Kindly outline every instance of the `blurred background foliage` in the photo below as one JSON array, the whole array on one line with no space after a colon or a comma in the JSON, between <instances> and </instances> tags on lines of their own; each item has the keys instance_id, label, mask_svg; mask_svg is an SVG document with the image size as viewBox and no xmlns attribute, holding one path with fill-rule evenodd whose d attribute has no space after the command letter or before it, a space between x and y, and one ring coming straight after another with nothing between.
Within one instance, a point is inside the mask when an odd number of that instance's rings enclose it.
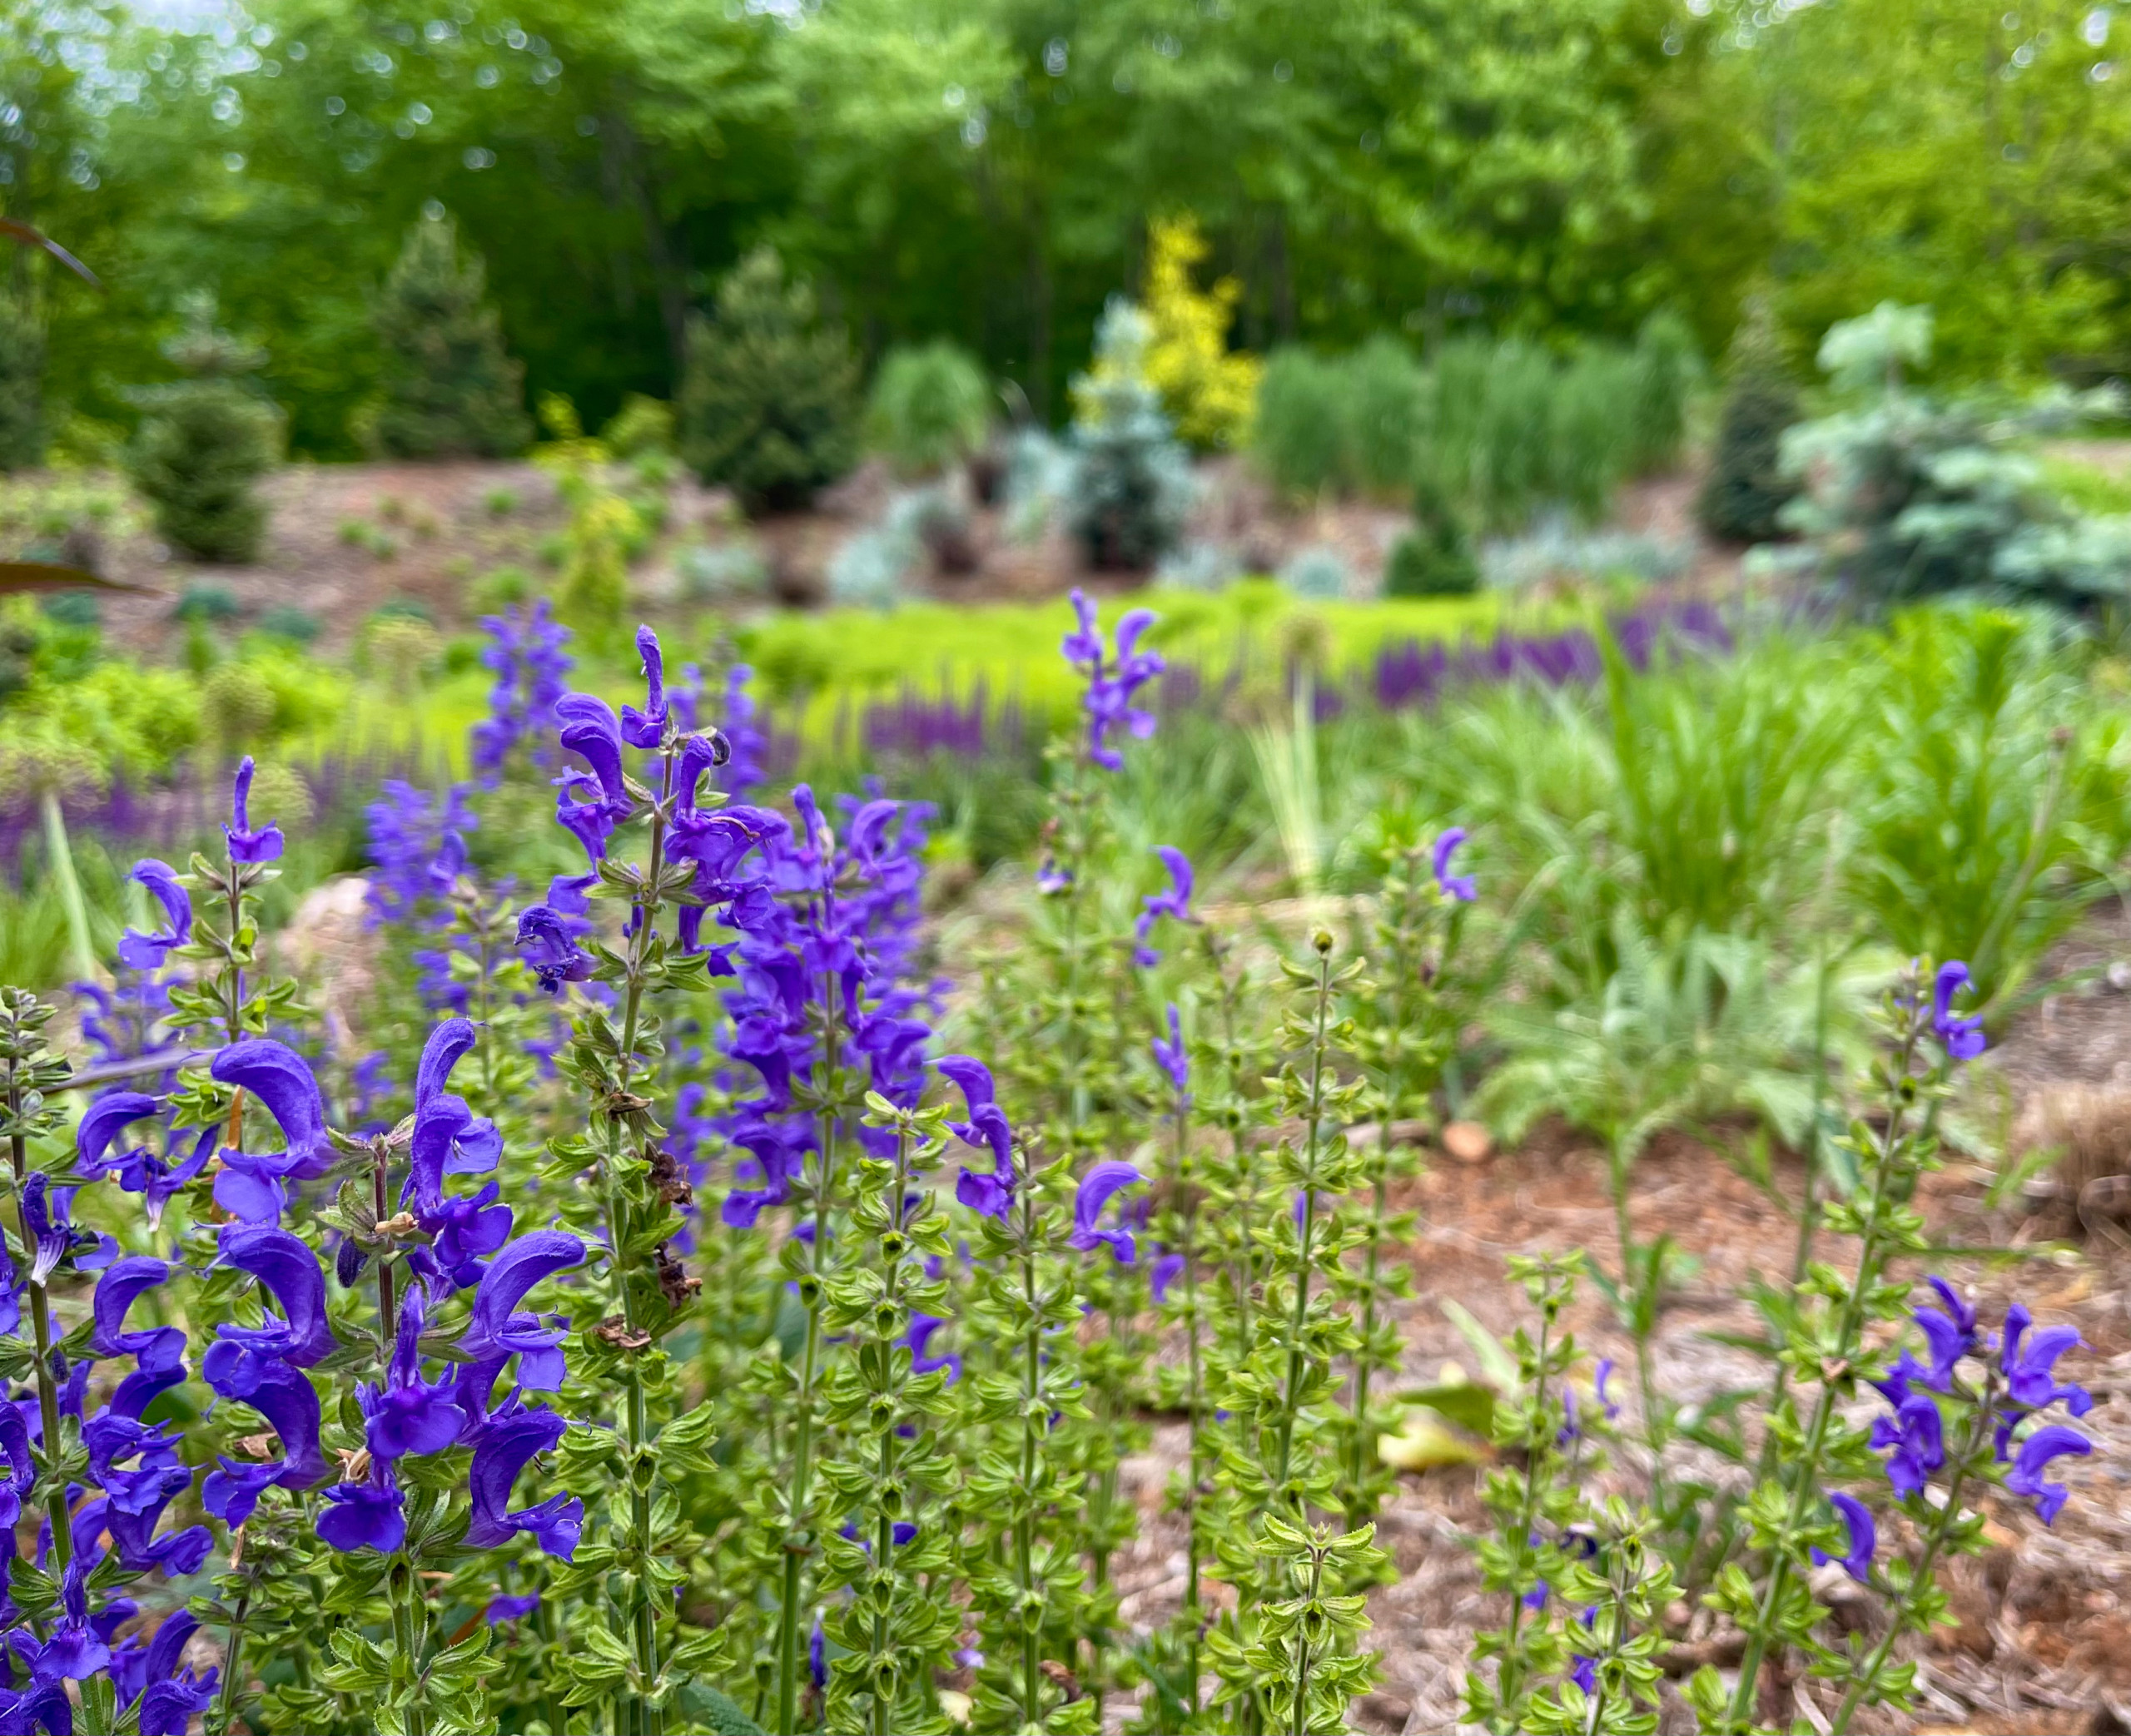
<instances>
[{"instance_id":1,"label":"blurred background foliage","mask_svg":"<svg viewBox=\"0 0 2131 1736\"><path fill-rule=\"evenodd\" d=\"M1389 327L1428 354L1462 333L1630 343L1657 310L1683 315L1701 354L1721 355L1756 291L1801 368L1822 328L1883 299L1935 305L1939 381L2105 378L2131 357L2131 232L2123 206L2131 121L2114 87L2120 26L2104 6L2039 0L1992 12L1945 0L1742 5L1704 0L264 0L256 5L18 4L0 32L0 206L63 239L113 286L106 300L25 255L9 262L11 307L42 316L62 450L134 419L126 389L171 378L160 347L181 325L186 294L211 290L227 328L268 351L261 387L286 414L292 454L352 456L385 362L375 302L417 216L443 208L480 257L531 401L561 392L597 427L633 392L674 398L692 312L751 248L773 246L871 361L894 344L955 339L1056 424L1109 292L1147 276L1150 223L1189 211L1206 249L1196 275L1233 295L1234 341L1257 354L1302 340L1342 351Z\"/></svg>"}]
</instances>

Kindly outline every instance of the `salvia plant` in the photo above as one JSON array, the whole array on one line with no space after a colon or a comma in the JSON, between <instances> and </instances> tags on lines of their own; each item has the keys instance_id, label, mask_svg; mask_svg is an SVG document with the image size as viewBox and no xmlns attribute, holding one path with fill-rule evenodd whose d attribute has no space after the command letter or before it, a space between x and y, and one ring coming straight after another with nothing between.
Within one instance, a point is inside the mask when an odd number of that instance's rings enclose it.
<instances>
[{"instance_id":1,"label":"salvia plant","mask_svg":"<svg viewBox=\"0 0 2131 1736\"><path fill-rule=\"evenodd\" d=\"M743 667L668 669L658 637L639 631L640 703L570 690L564 636L538 613L492 622L493 714L475 730L474 783L384 791L371 817L377 988L361 1004L314 1009L276 969L259 911L284 845L240 766L219 849L132 870L152 917L80 1000L91 1072L60 1053L53 1005L0 992L0 1123L11 1196L0 1281L0 1495L11 1529L0 1731L470 1733L1338 1731L1374 1677L1369 1596L1391 1573L1373 1527L1393 1483L1377 1445L1402 1417L1410 1183L1483 991L1469 933L1490 933L1483 845L1453 825L1385 851L1375 886L1291 947L1215 920L1181 851L1127 844L1116 775L1156 726L1139 697L1163 667L1146 610L1105 627L1081 597L1062 652L1084 680L1085 727L1054 746L1026 932L992 953L945 954L923 905L931 811L878 788L772 797ZM1479 1568L1501 1619L1475 1649L1468 1714L1495 1731L1654 1729L1674 1608L1691 1598L1736 1639L1738 1664L1690 1679L1686 1699L1712 1730L1786 1723L1781 1687L1806 1679L1832 1729L1915 1694L1910 1644L1944 1610L1935 1569L1979 1540L1986 1488L2057 1514L2087 1395L2055 1373L2077 1337L2015 1303L1990 1320L1949 1279L1917 1308L1899 1272L1930 1248L1914 1200L1955 1070L1983 1046L1963 966L1918 965L1889 999L1885 1055L1802 1231L1796 1287L1756 1289L1774 1377L1757 1405L1706 1406L1667 1434L1567 1330L1584 1257L1517 1262L1530 1314L1494 1399ZM1155 1522L1183 1557L1180 1596L1128 1620L1117 1566ZM555 825L527 888L476 861L538 805ZM1125 1472L1166 1420L1182 1444L1154 1520ZM1665 1462L1687 1431L1739 1467L1723 1494ZM1883 1619L1839 1628L1822 1595L1835 1572L1867 1587Z\"/></svg>"}]
</instances>

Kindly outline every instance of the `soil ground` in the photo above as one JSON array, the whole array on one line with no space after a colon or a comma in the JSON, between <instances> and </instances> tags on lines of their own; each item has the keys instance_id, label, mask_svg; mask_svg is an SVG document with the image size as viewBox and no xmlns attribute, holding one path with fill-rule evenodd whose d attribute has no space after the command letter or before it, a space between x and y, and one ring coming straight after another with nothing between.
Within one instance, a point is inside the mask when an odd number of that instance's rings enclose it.
<instances>
[{"instance_id":1,"label":"soil ground","mask_svg":"<svg viewBox=\"0 0 2131 1736\"><path fill-rule=\"evenodd\" d=\"M291 465L261 485L271 512L261 558L245 567L195 563L172 556L137 513L138 529L97 538L97 559L104 574L144 589L105 596L103 614L110 637L137 653L170 655L183 636L173 608L191 588L218 587L236 603L240 628L279 607L302 609L317 620L320 652L345 653L373 612L393 603L419 603L446 633L470 627L482 612L478 582L500 567L524 568L537 592L553 585L554 545L569 516L549 472L528 461ZM847 538L880 522L896 484L875 463L821 495L813 511L742 524L727 494L700 488L684 475L667 489L665 526L630 575L638 603L654 611L683 593L683 553L692 546L751 543L769 574L769 603L820 603L831 559ZM1396 505L1345 501L1301 510L1283 507L1239 460L1206 462L1190 533L1195 542L1219 548L1236 571L1273 572L1304 548L1331 548L1348 568L1355 594L1373 594L1388 550L1408 521ZM1089 581L1105 591L1139 583L1131 575L1090 575L1073 543L1055 528L1026 542L1009 535L998 510L979 505L972 512L968 548L974 570L950 573L932 560L912 579L915 593L969 603L1046 598ZM1709 579L1736 569L1734 553L1697 541L1690 510L1694 479L1685 474L1650 479L1622 490L1614 517L1617 527L1693 548L1692 576Z\"/></svg>"}]
</instances>

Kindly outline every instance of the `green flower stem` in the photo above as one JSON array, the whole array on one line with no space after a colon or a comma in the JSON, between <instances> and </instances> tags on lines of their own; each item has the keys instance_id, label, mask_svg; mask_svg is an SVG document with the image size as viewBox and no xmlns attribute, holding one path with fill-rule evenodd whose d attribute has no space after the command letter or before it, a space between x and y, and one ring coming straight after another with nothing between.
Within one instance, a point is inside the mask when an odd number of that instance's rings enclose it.
<instances>
[{"instance_id":1,"label":"green flower stem","mask_svg":"<svg viewBox=\"0 0 2131 1736\"><path fill-rule=\"evenodd\" d=\"M1513 1715L1522 1684L1518 1639L1525 1610L1522 1595L1513 1587L1506 1639L1498 1678L1497 1704L1504 1714ZM1555 1311L1542 1308L1536 1363L1539 1372L1532 1398L1532 1429L1543 1439L1547 1407L1547 1374ZM1523 1471L1523 1502L1512 1540L1521 1557L1527 1550L1539 1498L1538 1453L1535 1451L1527 1455Z\"/></svg>"},{"instance_id":2,"label":"green flower stem","mask_svg":"<svg viewBox=\"0 0 2131 1736\"><path fill-rule=\"evenodd\" d=\"M1036 1258L1037 1226L1032 1191L1025 1185L1016 1204L1022 1217L1021 1261L1024 1298L1029 1321L1024 1347L1024 1382L1021 1461L1021 1495L1015 1525L1016 1565L1020 1584L1023 1663L1023 1712L1027 1728L1041 1729L1041 1690L1040 1624L1029 1619L1036 1611L1033 1559L1034 1514L1032 1502L1041 1444L1036 1431L1042 1392L1041 1350L1041 1313L1037 1297Z\"/></svg>"},{"instance_id":3,"label":"green flower stem","mask_svg":"<svg viewBox=\"0 0 2131 1736\"><path fill-rule=\"evenodd\" d=\"M62 1438L57 1386L52 1371L52 1325L46 1287L40 1282L29 1287L42 1442L46 1455L57 1460ZM17 1228L26 1261L34 1260L36 1243L27 1223L25 1196L28 1170L21 1059L11 1059L8 1068L7 1104L10 1133L9 1148L17 1216ZM73 1555L66 1488L60 1478L47 1476L47 1503L57 1564L62 1575Z\"/></svg>"},{"instance_id":4,"label":"green flower stem","mask_svg":"<svg viewBox=\"0 0 2131 1736\"><path fill-rule=\"evenodd\" d=\"M664 866L664 845L677 748L670 742L662 751L662 791L651 815L648 868L633 905L634 921L626 960L624 1006L616 1076L617 1093L626 1096L633 1083L648 945L663 901L659 890ZM653 1548L651 1492L632 1475L630 1547L635 1562L628 1623L642 1689L631 1709L631 1727L645 1736L658 1736L659 1719L649 1693L659 1674L656 1619L648 1581ZM633 1349L624 1357L627 1441L633 1466L648 1441L647 1405L640 1366ZM620 1254L628 1227L613 1182L622 1162L623 1123L618 1111L608 1116L607 1213L609 1247ZM638 1330L628 1272L617 1271L616 1282L625 1326L633 1335Z\"/></svg>"},{"instance_id":5,"label":"green flower stem","mask_svg":"<svg viewBox=\"0 0 2131 1736\"><path fill-rule=\"evenodd\" d=\"M1391 1113L1388 1107L1381 1123L1381 1143L1373 1181L1365 1264L1366 1284L1359 1329L1362 1343L1354 1362L1349 1473L1349 1498L1345 1517L1349 1530L1357 1528L1370 1516L1363 1494L1368 1468L1368 1413L1371 1366L1371 1340L1375 1331L1383 1215L1387 1203L1386 1150L1391 1138Z\"/></svg>"},{"instance_id":6,"label":"green flower stem","mask_svg":"<svg viewBox=\"0 0 2131 1736\"><path fill-rule=\"evenodd\" d=\"M912 1132L907 1122L898 1125L896 1163L890 1197L892 1224L900 1233L909 1177ZM877 1438L877 1464L882 1492L896 1486L896 1433L899 1416L892 1409L883 1418ZM894 1515L883 1501L877 1523L875 1551L882 1580L893 1591ZM905 1262L899 1255L887 1259L884 1277L885 1315L891 1319L899 1314ZM873 1650L877 1657L887 1652L892 1634L894 1603L877 1603L873 1624ZM872 1736L893 1736L889 1724L894 1709L892 1699L882 1695L875 1682L872 1709ZM880 1347L884 1359L892 1360L895 1352L892 1339Z\"/></svg>"},{"instance_id":7,"label":"green flower stem","mask_svg":"<svg viewBox=\"0 0 2131 1736\"><path fill-rule=\"evenodd\" d=\"M1189 1179L1187 1099L1180 1093L1175 1113L1177 1177L1183 1193L1181 1252L1186 1296L1187 1406L1189 1438L1185 1510L1187 1525L1187 1587L1185 1610L1189 1625L1186 1708L1195 1717L1199 1709L1201 1615L1200 1505L1202 1471L1203 1386L1196 1265L1196 1193Z\"/></svg>"},{"instance_id":8,"label":"green flower stem","mask_svg":"<svg viewBox=\"0 0 2131 1736\"><path fill-rule=\"evenodd\" d=\"M1830 1736L1844 1736L1856 1709L1874 1687L1905 1627L1910 1608L1920 1588L1930 1584L1935 1563L1961 1514L1960 1496L1987 1418L1994 1415L1994 1406L1986 1401L1972 1410L1943 1505L1937 1510L1910 1581L1890 1610L1887 1630L1852 1682L1830 1723Z\"/></svg>"},{"instance_id":9,"label":"green flower stem","mask_svg":"<svg viewBox=\"0 0 2131 1736\"><path fill-rule=\"evenodd\" d=\"M1291 1727L1294 1736L1309 1736L1308 1702L1313 1653L1305 1624L1299 1624L1297 1630L1297 1668L1292 1704ZM1321 1593L1324 1557L1322 1550L1312 1549L1309 1583L1305 1595L1305 1605L1314 1603Z\"/></svg>"},{"instance_id":10,"label":"green flower stem","mask_svg":"<svg viewBox=\"0 0 2131 1736\"><path fill-rule=\"evenodd\" d=\"M390 1570L389 1580L392 1624L399 1664L398 1673L410 1686L418 1683L422 1625L415 1607L419 1595L413 1564L404 1556ZM405 1709L407 1736L428 1736L428 1714L421 1693L410 1694Z\"/></svg>"},{"instance_id":11,"label":"green flower stem","mask_svg":"<svg viewBox=\"0 0 2131 1736\"><path fill-rule=\"evenodd\" d=\"M1807 1507L1818 1491L1820 1463L1837 1401L1835 1382L1825 1371L1804 1450L1797 1461L1785 1527L1753 1627L1749 1632L1727 1722L1731 1728L1744 1729L1749 1721L1769 1635L1791 1579L1791 1562L1787 1543L1803 1523ZM1896 1099L1875 1167L1870 1213L1860 1242L1858 1266L1839 1317L1832 1359L1846 1363L1855 1353L1866 1307L1866 1298L1880 1265L1885 1213L1891 1179L1886 1172L1909 1136L1905 1128L1906 1105ZM1916 1042L1913 1021L1895 1061L1895 1078L1905 1079L1913 1063Z\"/></svg>"},{"instance_id":12,"label":"green flower stem","mask_svg":"<svg viewBox=\"0 0 2131 1736\"><path fill-rule=\"evenodd\" d=\"M242 1649L251 1595L247 1592L241 1596L229 1626L217 1699L211 1729L219 1736L228 1736L235 1714L242 1674Z\"/></svg>"},{"instance_id":13,"label":"green flower stem","mask_svg":"<svg viewBox=\"0 0 2131 1736\"><path fill-rule=\"evenodd\" d=\"M819 1124L820 1165L813 1202L814 1238L806 1257L812 1282L801 1286L807 1313L807 1329L796 1416L791 1503L792 1526L787 1535L780 1606L777 1736L797 1736L798 1706L803 1567L813 1547L807 1516L811 1489L815 1430L815 1386L819 1371L824 1294L821 1278L832 1239L830 1223L836 1167L837 1118L832 1106L825 1104ZM838 1064L842 1038L838 1014L839 997L832 978L824 991L823 1073L825 1087Z\"/></svg>"},{"instance_id":14,"label":"green flower stem","mask_svg":"<svg viewBox=\"0 0 2131 1736\"><path fill-rule=\"evenodd\" d=\"M1314 1187L1304 1187L1296 1286L1278 1434L1277 1486L1286 1482L1290 1467L1293 1438L1306 1360L1304 1338L1309 1299L1317 1207ZM1321 1148L1326 1034L1332 999L1329 950L1320 954L1311 1055L1308 1132L1308 1173L1315 1174Z\"/></svg>"}]
</instances>

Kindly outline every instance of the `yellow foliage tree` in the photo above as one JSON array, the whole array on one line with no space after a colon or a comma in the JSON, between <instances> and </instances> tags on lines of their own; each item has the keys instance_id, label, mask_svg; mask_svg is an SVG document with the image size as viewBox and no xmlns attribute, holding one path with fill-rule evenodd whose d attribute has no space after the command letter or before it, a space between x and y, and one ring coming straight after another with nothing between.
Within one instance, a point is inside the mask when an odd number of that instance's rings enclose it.
<instances>
[{"instance_id":1,"label":"yellow foliage tree","mask_svg":"<svg viewBox=\"0 0 2131 1736\"><path fill-rule=\"evenodd\" d=\"M1253 412L1263 365L1258 358L1227 349L1227 335L1242 289L1234 277L1224 277L1201 292L1191 273L1210 250L1195 218L1187 214L1152 222L1144 304L1150 330L1145 355L1146 376L1156 389L1180 437L1200 450L1229 448L1242 441Z\"/></svg>"}]
</instances>

